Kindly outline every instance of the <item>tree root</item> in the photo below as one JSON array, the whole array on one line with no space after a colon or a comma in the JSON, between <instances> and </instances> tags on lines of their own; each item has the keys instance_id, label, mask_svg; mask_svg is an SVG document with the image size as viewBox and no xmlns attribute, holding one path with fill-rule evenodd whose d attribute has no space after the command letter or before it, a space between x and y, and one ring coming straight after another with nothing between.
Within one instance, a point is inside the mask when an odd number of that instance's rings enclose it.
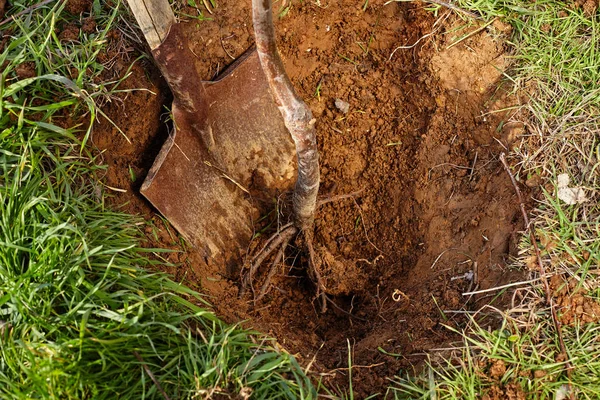
<instances>
[{"instance_id":1,"label":"tree root","mask_svg":"<svg viewBox=\"0 0 600 400\"><path fill-rule=\"evenodd\" d=\"M283 260L285 255L285 251L288 243L284 242L281 247L262 286L258 297L256 297L255 302L259 301L267 294L270 287L270 282L273 277L277 271L280 264Z\"/></svg>"},{"instance_id":2,"label":"tree root","mask_svg":"<svg viewBox=\"0 0 600 400\"><path fill-rule=\"evenodd\" d=\"M298 229L290 223L275 234L269 238L263 247L253 258L249 268L242 280L242 286L240 292L240 297L243 296L249 287L254 291L252 284L257 270L269 257L277 251L276 255L259 293L258 296L254 295L254 303L260 300L267 294L270 284L270 282L284 258L286 248L292 239L299 234ZM317 297L321 302L321 311L326 312L327 301L324 284L317 263L317 258L313 244L312 234L302 231L304 243L308 253L309 263L308 273L310 278L317 286Z\"/></svg>"},{"instance_id":3,"label":"tree root","mask_svg":"<svg viewBox=\"0 0 600 400\"><path fill-rule=\"evenodd\" d=\"M313 232L306 230L301 231L292 223L288 223L282 227L266 241L262 248L254 256L246 273L243 277L239 296L243 297L250 286L254 296L254 303L258 302L268 293L271 281L285 257L285 251L292 239L301 237L303 240L302 246L306 249L309 263L307 271L310 279L316 286L316 296L320 301L321 312L327 311L327 302L332 300L327 298L325 284L320 272L321 257L317 256L313 243ZM252 282L260 266L276 252L275 256L261 288L260 292L256 295ZM353 193L323 198L318 201L318 206L354 197L359 194L362 190Z\"/></svg>"},{"instance_id":4,"label":"tree root","mask_svg":"<svg viewBox=\"0 0 600 400\"><path fill-rule=\"evenodd\" d=\"M326 312L327 308L327 304L326 289L317 265L316 261L316 257L314 247L312 241L312 233L309 235L305 233L306 245L308 249L309 259L309 267L308 271L311 278L317 285L317 296L315 296L321 300L321 311L322 313Z\"/></svg>"},{"instance_id":5,"label":"tree root","mask_svg":"<svg viewBox=\"0 0 600 400\"><path fill-rule=\"evenodd\" d=\"M242 280L242 287L240 293L240 297L244 295L247 288L251 283L257 270L268 257L281 246L281 248L286 248L292 238L299 230L291 223L286 225L279 231L268 239L263 247L253 258L250 264L250 268Z\"/></svg>"}]
</instances>

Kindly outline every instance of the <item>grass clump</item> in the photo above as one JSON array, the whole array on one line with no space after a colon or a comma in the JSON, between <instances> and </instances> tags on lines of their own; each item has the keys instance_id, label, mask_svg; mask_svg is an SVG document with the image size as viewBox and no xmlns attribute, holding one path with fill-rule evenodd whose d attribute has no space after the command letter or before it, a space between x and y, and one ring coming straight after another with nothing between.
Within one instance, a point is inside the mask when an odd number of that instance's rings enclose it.
<instances>
[{"instance_id":1,"label":"grass clump","mask_svg":"<svg viewBox=\"0 0 600 400\"><path fill-rule=\"evenodd\" d=\"M532 213L532 226L551 288L566 349L566 355L562 351L541 284L517 289L511 309L502 312L493 310L502 322L499 329L484 329L475 318L460 332L463 336L462 345L442 361L430 362L426 374L416 377L396 377L388 394L394 398L451 399L508 398L523 399L572 398L595 399L600 397L598 331L600 327L598 270L600 266L600 206L597 198L600 185L600 122L598 111L600 103L600 46L597 8L579 1L457 0L454 5L479 15L485 24L497 19L511 26L507 44L514 63L507 76L515 90L527 99L511 119L526 126L525 132L510 151L519 183L538 181L541 194ZM528 235L523 235L518 265L530 271L531 279L537 276L537 258ZM570 204L561 195L560 175L569 176L569 189L581 190L586 197Z\"/></svg>"},{"instance_id":2,"label":"grass clump","mask_svg":"<svg viewBox=\"0 0 600 400\"><path fill-rule=\"evenodd\" d=\"M121 5L107 11L95 3L89 14L98 22L98 28L88 36L79 30L79 39L65 40L59 32L80 18L65 11L65 2L59 2L40 7L0 27L7 38L0 48L0 64L4 66L0 76L0 397L20 399L41 398L73 399L92 398L212 398L218 394L231 395L239 393L245 398L316 398L315 390L292 355L275 351L268 340L237 326L228 326L204 308L199 294L172 281L165 274L150 272L144 268L153 262L139 245L141 221L131 216L106 210L96 177L99 170L84 144L91 134L87 124L73 127L74 120L93 122L98 109L96 103L113 95L121 78L105 82L107 65L99 60L108 45L106 36L115 25ZM13 1L8 16L31 6L32 2Z\"/></svg>"}]
</instances>

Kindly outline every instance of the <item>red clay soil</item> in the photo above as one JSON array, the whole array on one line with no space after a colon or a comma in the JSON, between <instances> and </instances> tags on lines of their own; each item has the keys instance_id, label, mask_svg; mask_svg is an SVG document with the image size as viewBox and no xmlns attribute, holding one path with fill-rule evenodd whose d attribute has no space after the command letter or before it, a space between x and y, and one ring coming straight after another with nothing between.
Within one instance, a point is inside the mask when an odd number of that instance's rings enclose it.
<instances>
[{"instance_id":1,"label":"red clay soil","mask_svg":"<svg viewBox=\"0 0 600 400\"><path fill-rule=\"evenodd\" d=\"M174 248L182 251L162 255L178 266L166 268L176 279L207 294L217 313L229 322L248 320L247 324L274 337L305 366L315 358L311 368L333 384L347 385L347 338L352 346L354 387L358 398L385 390L389 377L412 370L429 354L457 339L443 324L461 328L465 321L465 313L491 301L498 292L466 297L462 293L494 287L520 277L507 267L522 225L514 191L496 156L511 145L524 128L507 121L510 115L498 111L517 101L496 88L503 72L508 66L501 43L502 26L446 33L463 22L443 8L437 18L417 3L392 3L385 6L383 0L370 1L363 11L364 0L330 0L318 2L292 2L288 14L277 22L280 50L293 84L315 113L322 164L322 193L329 196L361 191L355 198L329 203L318 210L315 241L332 253L324 273L333 303L324 315L319 312L313 289L302 268L302 259L290 259L275 277L271 291L255 305L251 295L239 300L239 271L225 271L221 265L207 265L193 249L180 247L178 235L164 224L137 191L168 132L164 123L171 94L150 63L137 64L123 88L147 88L125 94L104 108L132 143L104 120L95 127L93 139L109 168L104 181L113 193L112 205L154 221L158 228L147 227L148 246ZM185 26L202 76L210 80L253 44L249 1L221 0L208 21L189 20ZM336 98L350 104L347 115L334 106ZM195 14L194 8L181 6L184 13ZM475 32L466 39L455 42L467 32Z\"/></svg>"}]
</instances>

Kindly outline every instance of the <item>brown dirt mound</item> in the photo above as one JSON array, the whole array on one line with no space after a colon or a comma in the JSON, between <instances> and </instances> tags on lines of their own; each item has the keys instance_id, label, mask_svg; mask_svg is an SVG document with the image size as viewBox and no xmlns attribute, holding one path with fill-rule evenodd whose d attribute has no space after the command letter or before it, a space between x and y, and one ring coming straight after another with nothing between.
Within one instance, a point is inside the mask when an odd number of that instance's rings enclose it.
<instances>
[{"instance_id":1,"label":"brown dirt mound","mask_svg":"<svg viewBox=\"0 0 600 400\"><path fill-rule=\"evenodd\" d=\"M332 0L320 7L313 2L294 3L286 16L278 21L279 47L293 84L315 113L322 164L322 193L337 195L363 190L356 198L330 203L319 209L315 240L330 253L326 275L336 305L325 314L317 313L313 290L293 259L275 278L273 290L257 304L238 298L239 275L205 263L193 249L183 249L176 234L162 223L137 190L167 134L161 120L169 93L150 65L137 66L123 88L143 87L150 90L131 92L110 103L106 110L129 138L130 143L104 120L96 127L93 139L109 167L105 184L128 192L115 192L114 205L158 222L158 228L147 228L148 245L185 250L166 257L178 267L167 268L175 278L209 295L217 313L230 322L249 319L252 326L276 337L282 345L306 364L316 357L313 368L327 380L346 382L347 338L353 347L354 385L358 397L384 390L388 378L418 364L430 350L447 345L454 338L443 325L461 326L465 314L497 295L463 296L466 291L493 287L519 277L507 269L507 259L515 252L516 232L522 225L513 189L496 155L511 145L523 128L506 122L510 116L500 110L517 101L496 88L507 63L493 26L456 43L464 32L430 37L456 27L454 16L444 9L437 19L416 4L372 2L363 10L364 1ZM208 22L189 21L184 25L197 58L197 69L210 80L252 44L249 1L222 0ZM336 98L350 104L347 115L335 107Z\"/></svg>"}]
</instances>

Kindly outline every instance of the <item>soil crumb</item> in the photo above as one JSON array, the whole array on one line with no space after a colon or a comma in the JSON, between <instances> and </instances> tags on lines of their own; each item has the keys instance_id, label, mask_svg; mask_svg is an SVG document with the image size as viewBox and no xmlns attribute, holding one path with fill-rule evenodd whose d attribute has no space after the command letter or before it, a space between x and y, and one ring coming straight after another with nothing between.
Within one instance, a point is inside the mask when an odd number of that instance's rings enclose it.
<instances>
[{"instance_id":1,"label":"soil crumb","mask_svg":"<svg viewBox=\"0 0 600 400\"><path fill-rule=\"evenodd\" d=\"M25 62L20 64L15 68L15 72L18 78L21 79L33 78L37 75L36 71L35 64L34 62Z\"/></svg>"},{"instance_id":2,"label":"soil crumb","mask_svg":"<svg viewBox=\"0 0 600 400\"><path fill-rule=\"evenodd\" d=\"M593 17L597 12L598 7L599 5L599 1L597 0L576 0L574 4L575 4L575 8L582 9L586 17Z\"/></svg>"},{"instance_id":3,"label":"soil crumb","mask_svg":"<svg viewBox=\"0 0 600 400\"><path fill-rule=\"evenodd\" d=\"M92 0L68 0L65 7L65 10L72 14L77 15L90 11L92 4Z\"/></svg>"},{"instance_id":4,"label":"soil crumb","mask_svg":"<svg viewBox=\"0 0 600 400\"><path fill-rule=\"evenodd\" d=\"M62 30L59 34L59 38L61 42L77 41L79 38L80 31L79 27L74 24L70 24L65 27Z\"/></svg>"},{"instance_id":5,"label":"soil crumb","mask_svg":"<svg viewBox=\"0 0 600 400\"><path fill-rule=\"evenodd\" d=\"M519 384L515 383L511 383L501 386L495 385L491 387L487 393L483 395L482 400L525 400L526 398L525 393Z\"/></svg>"},{"instance_id":6,"label":"soil crumb","mask_svg":"<svg viewBox=\"0 0 600 400\"><path fill-rule=\"evenodd\" d=\"M595 323L600 321L600 302L588 294L589 290L579 285L579 282L575 279L571 278L566 281L559 275L554 275L551 280L550 285L559 308L559 319L563 325L570 325Z\"/></svg>"},{"instance_id":7,"label":"soil crumb","mask_svg":"<svg viewBox=\"0 0 600 400\"><path fill-rule=\"evenodd\" d=\"M321 158L323 195L360 194L319 208L314 239L322 247L327 263L324 271L333 303L326 314L319 313L312 288L299 260L289 259L276 271L269 293L259 302L238 298L239 275L217 265L208 265L193 249L181 246L180 239L139 194L139 187L168 134L163 120L171 97L164 83L151 64L136 64L123 89L141 87L149 90L128 92L106 106L105 112L123 129L124 136L105 120L95 127L93 139L108 167L106 185L120 189L111 200L113 206L153 221L155 226L146 228L148 246L178 249L164 256L177 266L164 268L177 280L209 295L217 313L228 322L247 320L249 325L274 337L304 365L314 360L311 370L323 373L327 382L346 386L347 338L353 349L353 376L355 395L360 398L385 390L389 377L414 370L429 352L458 339L444 325L460 327L466 323L465 314L492 300L497 293L467 295L463 293L492 288L522 277L508 268L510 257L516 255L517 232L523 227L514 190L497 156L511 145L524 130L516 130L507 109L516 102L499 84L508 63L503 46L496 38L503 33L491 26L459 41L466 32L454 29L465 23L444 8L436 18L417 3L372 1L363 9L364 1L330 0L325 9L312 2L294 3L285 16L277 19L278 46L292 83L314 112ZM208 21L183 21L201 76L211 80L253 44L250 1L221 0ZM275 199L264 208L265 223L276 223L279 210ZM518 389L507 386L490 391L491 400L496 390L507 398L521 399ZM501 307L502 296L493 303ZM192 15L183 4L179 8Z\"/></svg>"},{"instance_id":8,"label":"soil crumb","mask_svg":"<svg viewBox=\"0 0 600 400\"><path fill-rule=\"evenodd\" d=\"M504 361L500 360L495 360L492 364L490 368L489 375L491 379L495 380L499 380L503 377L506 372L506 365Z\"/></svg>"}]
</instances>

